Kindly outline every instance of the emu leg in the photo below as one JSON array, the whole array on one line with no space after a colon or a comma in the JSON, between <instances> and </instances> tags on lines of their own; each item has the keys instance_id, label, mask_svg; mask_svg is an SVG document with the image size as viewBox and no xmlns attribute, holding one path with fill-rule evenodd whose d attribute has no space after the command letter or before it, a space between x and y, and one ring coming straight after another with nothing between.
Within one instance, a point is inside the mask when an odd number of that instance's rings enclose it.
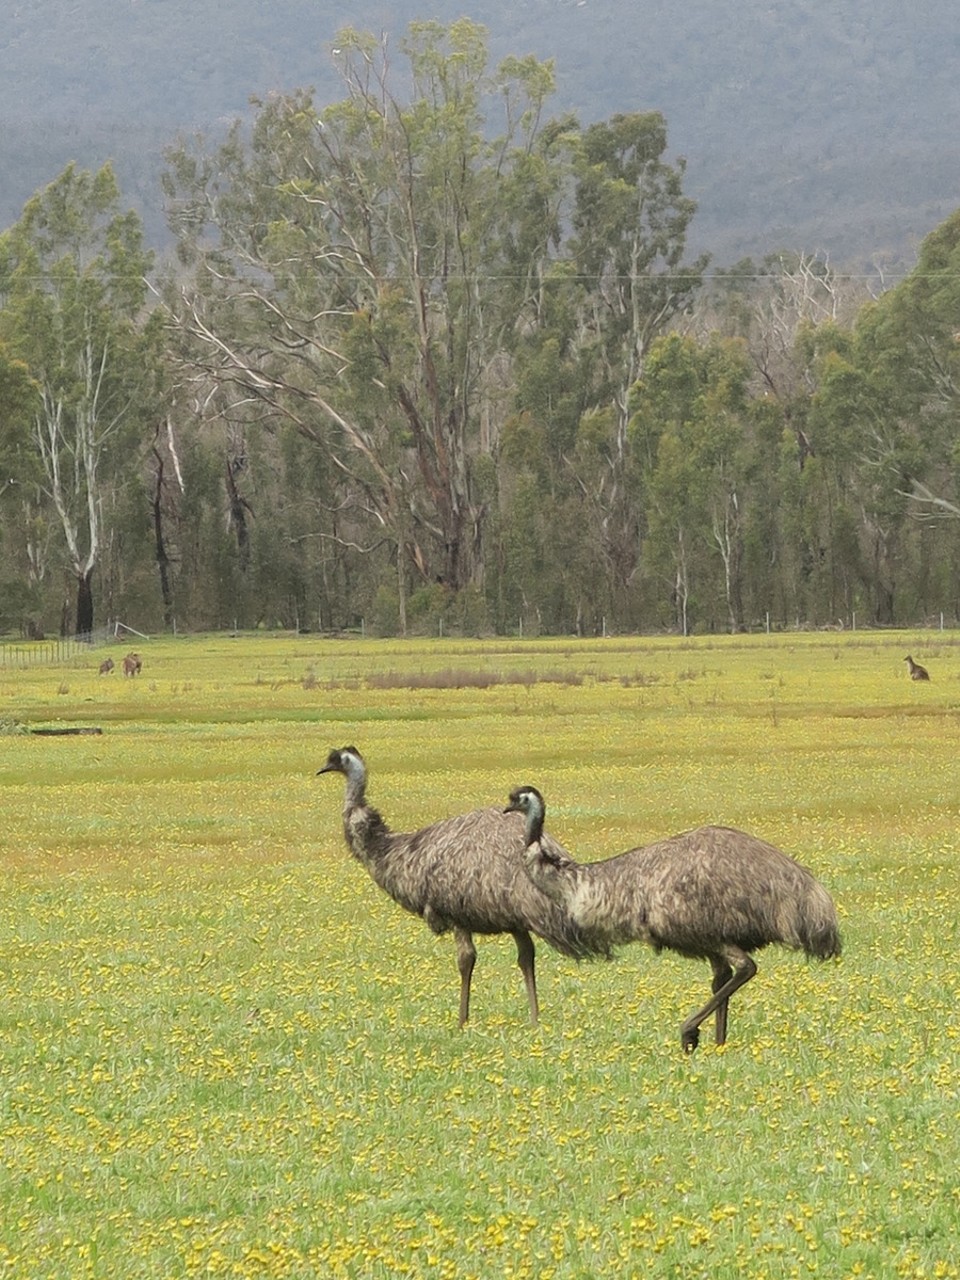
<instances>
[{"instance_id":1,"label":"emu leg","mask_svg":"<svg viewBox=\"0 0 960 1280\"><path fill-rule=\"evenodd\" d=\"M733 976L715 991L711 999L699 1010L686 1019L681 1028L681 1044L685 1052L691 1052L697 1047L699 1040L699 1027L703 1021L723 1005L725 1025L726 1005L731 995L756 975L757 967L751 957L737 948L729 947L726 956L733 962L734 970ZM718 1043L724 1043L719 1038L719 1025L718 1028Z\"/></svg>"},{"instance_id":2,"label":"emu leg","mask_svg":"<svg viewBox=\"0 0 960 1280\"><path fill-rule=\"evenodd\" d=\"M457 961L461 980L459 1014L459 1026L461 1030L468 1020L470 999L471 979L477 956L471 933L466 930L458 928L454 932L457 948Z\"/></svg>"},{"instance_id":3,"label":"emu leg","mask_svg":"<svg viewBox=\"0 0 960 1280\"><path fill-rule=\"evenodd\" d=\"M539 1013L535 974L535 949L530 935L524 931L518 931L513 933L517 948L517 960L523 976L529 1004L531 1023L535 1025L538 1021Z\"/></svg>"},{"instance_id":4,"label":"emu leg","mask_svg":"<svg viewBox=\"0 0 960 1280\"><path fill-rule=\"evenodd\" d=\"M721 956L710 957L714 975L712 986L712 991L715 995L729 982L733 975L733 969ZM715 1017L715 1037L717 1045L725 1043L727 1030L728 997L724 999L717 1007Z\"/></svg>"}]
</instances>

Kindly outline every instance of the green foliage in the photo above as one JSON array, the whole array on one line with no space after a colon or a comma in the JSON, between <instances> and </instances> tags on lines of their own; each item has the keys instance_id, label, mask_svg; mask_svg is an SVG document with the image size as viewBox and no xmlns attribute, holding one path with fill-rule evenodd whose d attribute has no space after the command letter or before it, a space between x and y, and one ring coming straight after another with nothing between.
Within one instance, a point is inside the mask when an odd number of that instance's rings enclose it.
<instances>
[{"instance_id":1,"label":"green foliage","mask_svg":"<svg viewBox=\"0 0 960 1280\"><path fill-rule=\"evenodd\" d=\"M385 584L382 584L377 588L373 603L370 622L374 634L383 637L394 637L400 634L400 604L398 592Z\"/></svg>"},{"instance_id":2,"label":"green foliage","mask_svg":"<svg viewBox=\"0 0 960 1280\"><path fill-rule=\"evenodd\" d=\"M448 616L451 604L451 594L441 583L434 583L419 587L412 592L407 603L407 613L411 628L417 634L437 635Z\"/></svg>"},{"instance_id":3,"label":"green foliage","mask_svg":"<svg viewBox=\"0 0 960 1280\"><path fill-rule=\"evenodd\" d=\"M30 430L31 418L37 407L38 386L25 362L12 356L4 346L0 344L0 462L0 499L10 486L36 481L38 471L36 460L30 448Z\"/></svg>"},{"instance_id":4,"label":"green foliage","mask_svg":"<svg viewBox=\"0 0 960 1280\"><path fill-rule=\"evenodd\" d=\"M924 243L916 271L903 283L863 310L852 334L828 333L826 343L806 342L818 379L809 414L816 448L830 461L828 476L841 511L859 503L864 515L858 532L847 528L842 539L849 549L844 559L858 571L868 588L875 619L890 624L897 616L897 599L905 589L916 600L912 587L918 576L911 519L937 509L934 499L949 503L955 494L955 470L950 457L954 442L960 357L955 339L960 219L951 218Z\"/></svg>"},{"instance_id":5,"label":"green foliage","mask_svg":"<svg viewBox=\"0 0 960 1280\"><path fill-rule=\"evenodd\" d=\"M248 144L236 130L214 160L184 146L172 154L167 186L184 261L200 268L192 287L169 304L185 341L184 360L212 370L228 414L256 400L335 459L336 481L321 503L341 517L323 535L379 551L384 537L394 546L403 579L440 583L455 594L484 580L497 490L492 459L512 379L518 387L517 408L540 419L551 455L543 464L557 482L584 415L617 413L615 436L598 483L621 504L606 530L593 509L591 539L608 563L603 577L612 592L629 577L636 539L622 482L622 408L637 360L651 337L686 303L696 275L680 286L666 274L679 263L693 203L681 194L682 166L665 163L666 129L661 117L625 116L581 134L574 120L547 121L544 113L553 85L553 70L531 58L510 58L490 70L486 31L466 21L413 23L402 48L409 65L409 102L396 97L386 51L368 36L348 29L338 36L337 57L346 97L320 113L303 91L261 104ZM585 217L599 200L606 218L591 232ZM362 533L371 514L382 532L375 541ZM562 411L553 414L559 380Z\"/></svg>"},{"instance_id":6,"label":"green foliage","mask_svg":"<svg viewBox=\"0 0 960 1280\"><path fill-rule=\"evenodd\" d=\"M662 112L622 112L589 124L549 112L557 84L553 63L514 55L490 65L488 32L470 20L414 22L401 44L399 73L386 43L359 30L342 30L333 49L342 97L328 105L306 88L268 95L219 142L183 140L171 150L165 184L181 265L157 285L164 304L148 314L144 278L152 267L137 217L123 209L114 172L68 166L0 240L0 523L6 582L29 602L28 616L7 623L40 629L63 617L63 570L77 579L78 618L92 619L92 592L111 616L133 610L143 625L320 627L437 632L716 631L954 616L960 547L957 422L960 216L950 217L922 246L917 272L860 311L827 260L795 249L741 262L701 286L704 258L684 265L694 209L682 160L670 159Z\"/></svg>"},{"instance_id":7,"label":"green foliage","mask_svg":"<svg viewBox=\"0 0 960 1280\"><path fill-rule=\"evenodd\" d=\"M714 630L719 619L706 602L716 591L716 575L710 564L717 555L722 565L723 592L731 630L745 626L744 548L754 514L754 501L764 468L759 439L755 436L746 391L750 370L742 342L716 339L704 347L673 334L654 344L641 381L634 387L631 430L649 503L647 549L651 560L670 566L679 627L686 634L695 624L691 602L700 596L701 620ZM712 576L715 584L711 592L706 583ZM758 520L764 505L758 502Z\"/></svg>"},{"instance_id":8,"label":"green foliage","mask_svg":"<svg viewBox=\"0 0 960 1280\"><path fill-rule=\"evenodd\" d=\"M103 554L108 484L124 480L124 459L138 450L146 416L156 411L159 391L159 327L144 321L143 312L151 254L144 249L139 218L120 209L120 194L110 165L92 174L69 165L57 179L27 203L22 217L7 235L2 259L4 307L0 315L0 335L23 361L37 389L28 436L37 486L61 527L65 556L77 583L76 632L89 633L93 627L92 575Z\"/></svg>"}]
</instances>

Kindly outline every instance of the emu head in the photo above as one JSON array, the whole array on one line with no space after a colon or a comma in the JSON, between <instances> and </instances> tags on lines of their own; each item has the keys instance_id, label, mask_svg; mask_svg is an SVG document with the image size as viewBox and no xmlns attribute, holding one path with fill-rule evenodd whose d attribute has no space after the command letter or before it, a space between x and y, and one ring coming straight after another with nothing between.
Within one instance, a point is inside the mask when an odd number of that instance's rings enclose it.
<instances>
[{"instance_id":1,"label":"emu head","mask_svg":"<svg viewBox=\"0 0 960 1280\"><path fill-rule=\"evenodd\" d=\"M542 840L545 815L545 802L543 796L534 786L522 786L510 792L510 803L503 812L520 812L526 816L526 846L524 852L524 864L529 876L541 891L556 901L562 901L565 895L565 870L573 864L552 848L545 847Z\"/></svg>"},{"instance_id":2,"label":"emu head","mask_svg":"<svg viewBox=\"0 0 960 1280\"><path fill-rule=\"evenodd\" d=\"M343 748L331 750L327 760L323 767L317 771L317 775L333 772L338 772L344 775L350 783L355 785L364 783L366 773L364 760L355 746L348 746Z\"/></svg>"},{"instance_id":3,"label":"emu head","mask_svg":"<svg viewBox=\"0 0 960 1280\"><path fill-rule=\"evenodd\" d=\"M504 812L520 812L526 816L527 844L541 840L546 810L543 795L533 786L523 786L514 789L510 794L509 803Z\"/></svg>"}]
</instances>

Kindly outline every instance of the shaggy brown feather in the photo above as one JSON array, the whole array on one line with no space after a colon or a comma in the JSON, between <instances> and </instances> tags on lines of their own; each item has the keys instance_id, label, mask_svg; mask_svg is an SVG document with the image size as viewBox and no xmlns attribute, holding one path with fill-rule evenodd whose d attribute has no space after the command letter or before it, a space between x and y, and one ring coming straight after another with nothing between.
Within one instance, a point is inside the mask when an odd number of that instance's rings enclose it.
<instances>
[{"instance_id":1,"label":"shaggy brown feather","mask_svg":"<svg viewBox=\"0 0 960 1280\"><path fill-rule=\"evenodd\" d=\"M520 787L511 794L509 810L523 812L527 818L525 865L533 882L567 911L582 930L585 942L596 949L640 941L693 958L709 959L714 971L713 999L683 1023L682 1042L687 1051L697 1047L699 1023L716 1010L718 1044L725 1040L728 997L757 972L750 954L772 943L803 951L810 957L825 959L841 955L841 943L835 907L828 893L806 868L772 845L745 832L727 827L707 826L625 852L606 861L584 864L550 850L544 840L545 802L535 787Z\"/></svg>"},{"instance_id":2,"label":"shaggy brown feather","mask_svg":"<svg viewBox=\"0 0 960 1280\"><path fill-rule=\"evenodd\" d=\"M343 815L344 834L351 853L365 867L377 885L408 911L420 916L437 935L453 930L457 941L461 986L460 1025L468 1018L471 977L476 954L471 935L511 934L517 943L519 963L526 983L532 1022L538 1018L532 932L560 951L575 958L607 953L607 946L587 943L565 910L537 889L524 870L525 824L521 815L506 815L499 808L488 808L441 820L412 833L392 833L379 812L366 802L366 766L358 750L353 746L331 751L326 763L317 773L340 772L346 781ZM565 852L552 840L546 846L559 855Z\"/></svg>"}]
</instances>

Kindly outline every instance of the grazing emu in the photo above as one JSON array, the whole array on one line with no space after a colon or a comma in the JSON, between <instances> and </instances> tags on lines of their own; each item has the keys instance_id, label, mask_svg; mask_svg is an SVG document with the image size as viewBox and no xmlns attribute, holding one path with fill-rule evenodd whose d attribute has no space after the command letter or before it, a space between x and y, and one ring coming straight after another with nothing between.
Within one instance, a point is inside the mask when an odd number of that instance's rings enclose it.
<instances>
[{"instance_id":1,"label":"grazing emu","mask_svg":"<svg viewBox=\"0 0 960 1280\"><path fill-rule=\"evenodd\" d=\"M590 953L564 911L534 886L523 867L524 825L521 819L505 815L500 808L487 808L437 822L413 833L392 833L381 816L365 799L366 765L359 751L353 746L332 750L319 774L338 772L347 780L342 822L348 848L377 884L405 909L421 917L437 935L452 930L456 941L460 979L459 1026L468 1020L471 978L477 955L472 935L510 933L517 945L517 958L526 986L532 1023L537 1023L538 1011L532 933L536 933L556 949L579 958ZM552 840L547 847L558 856L563 852Z\"/></svg>"},{"instance_id":2,"label":"grazing emu","mask_svg":"<svg viewBox=\"0 0 960 1280\"><path fill-rule=\"evenodd\" d=\"M930 676L926 668L918 664L913 659L909 654L904 660L908 665L909 675L912 681L930 681Z\"/></svg>"},{"instance_id":3,"label":"grazing emu","mask_svg":"<svg viewBox=\"0 0 960 1280\"><path fill-rule=\"evenodd\" d=\"M809 956L825 959L840 955L841 943L833 900L810 872L778 849L743 831L709 825L594 864L580 864L543 843L545 804L541 793L531 786L512 791L507 812L521 811L527 818L526 868L533 882L568 912L582 931L585 943L597 949L639 940L692 958L707 958L713 969L712 998L681 1025L681 1045L687 1053L698 1047L700 1024L714 1011L717 1044L726 1040L728 1000L758 969L750 954L772 942L802 950Z\"/></svg>"},{"instance_id":4,"label":"grazing emu","mask_svg":"<svg viewBox=\"0 0 960 1280\"><path fill-rule=\"evenodd\" d=\"M115 665L112 659L108 657L100 663L99 670L100 675L108 674L113 670Z\"/></svg>"},{"instance_id":5,"label":"grazing emu","mask_svg":"<svg viewBox=\"0 0 960 1280\"><path fill-rule=\"evenodd\" d=\"M141 672L142 666L142 661L141 656L137 653L131 653L123 658L123 672L125 676L136 676Z\"/></svg>"}]
</instances>

